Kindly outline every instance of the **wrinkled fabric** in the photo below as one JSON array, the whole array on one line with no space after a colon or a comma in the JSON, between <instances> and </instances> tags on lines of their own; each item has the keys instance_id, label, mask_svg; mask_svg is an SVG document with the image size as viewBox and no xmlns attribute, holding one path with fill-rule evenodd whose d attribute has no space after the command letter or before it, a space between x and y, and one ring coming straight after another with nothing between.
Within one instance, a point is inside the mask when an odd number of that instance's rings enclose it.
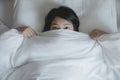
<instances>
[{"instance_id":1,"label":"wrinkled fabric","mask_svg":"<svg viewBox=\"0 0 120 80\"><path fill-rule=\"evenodd\" d=\"M118 43L120 43L119 36L118 37L116 33L112 35L116 35L116 38L112 37L103 37L109 35L105 35L99 38L98 41L92 40L87 34L79 32L77 32L69 30L54 30L50 31L44 32L39 35L40 36L36 36L29 38L20 38L14 38L14 41L19 42L16 46L14 54L10 55L10 53L8 53L12 58L10 62L11 63L7 62L7 65L11 64L12 65L9 70L11 70L0 80L118 80L120 79L119 66L119 61L118 63L119 58L114 59L113 57L118 57L120 51ZM9 37L14 37L19 35L19 37L20 37L20 34L16 35L10 35L8 33ZM112 47L111 41L115 44ZM111 46L106 46L111 43ZM14 34L15 33L11 31L12 34ZM115 51L116 55L113 55ZM107 50L110 48L111 51ZM117 49L117 50L114 49L118 48ZM109 62L113 61L112 62L112 63ZM114 66L117 65L117 67ZM116 41L117 38L117 43Z\"/></svg>"}]
</instances>

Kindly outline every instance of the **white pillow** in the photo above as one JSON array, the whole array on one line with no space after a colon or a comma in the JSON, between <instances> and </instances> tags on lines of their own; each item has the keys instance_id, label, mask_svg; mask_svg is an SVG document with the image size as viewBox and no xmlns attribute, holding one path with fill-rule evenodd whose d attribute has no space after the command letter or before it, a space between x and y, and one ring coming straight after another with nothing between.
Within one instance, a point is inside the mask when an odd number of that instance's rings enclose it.
<instances>
[{"instance_id":1,"label":"white pillow","mask_svg":"<svg viewBox=\"0 0 120 80\"><path fill-rule=\"evenodd\" d=\"M1 22L3 21L0 21L0 34L7 31L8 30L10 29Z\"/></svg>"},{"instance_id":2,"label":"white pillow","mask_svg":"<svg viewBox=\"0 0 120 80\"><path fill-rule=\"evenodd\" d=\"M117 30L116 17L115 0L72 0L74 1L68 0L16 0L15 3L15 7L14 5L15 10L14 17L14 26L18 26L25 25L30 26L37 31L42 31L44 24L45 15L49 12L51 8L57 7L61 5L64 5L69 7L73 9L77 14L80 20L81 24L80 28L79 29L80 31L88 33L95 28L98 29L103 30L109 32L116 32Z\"/></svg>"}]
</instances>

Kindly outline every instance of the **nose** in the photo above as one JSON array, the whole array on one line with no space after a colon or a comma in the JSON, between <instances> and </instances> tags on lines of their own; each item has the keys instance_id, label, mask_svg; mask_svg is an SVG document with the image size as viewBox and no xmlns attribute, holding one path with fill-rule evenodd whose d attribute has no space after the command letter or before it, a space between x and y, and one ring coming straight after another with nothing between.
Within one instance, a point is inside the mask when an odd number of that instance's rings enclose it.
<instances>
[{"instance_id":1,"label":"nose","mask_svg":"<svg viewBox=\"0 0 120 80\"><path fill-rule=\"evenodd\" d=\"M60 30L64 30L64 28L59 28Z\"/></svg>"},{"instance_id":2,"label":"nose","mask_svg":"<svg viewBox=\"0 0 120 80\"><path fill-rule=\"evenodd\" d=\"M59 26L59 29L64 29L64 27L63 26Z\"/></svg>"},{"instance_id":3,"label":"nose","mask_svg":"<svg viewBox=\"0 0 120 80\"><path fill-rule=\"evenodd\" d=\"M62 28L60 27L60 29L64 29Z\"/></svg>"}]
</instances>

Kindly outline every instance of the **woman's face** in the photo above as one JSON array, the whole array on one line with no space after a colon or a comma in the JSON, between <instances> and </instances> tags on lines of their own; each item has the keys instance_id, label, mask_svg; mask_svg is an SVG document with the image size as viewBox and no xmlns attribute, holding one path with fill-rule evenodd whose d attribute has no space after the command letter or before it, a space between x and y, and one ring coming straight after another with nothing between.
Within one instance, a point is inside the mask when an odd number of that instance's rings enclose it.
<instances>
[{"instance_id":1,"label":"woman's face","mask_svg":"<svg viewBox=\"0 0 120 80\"><path fill-rule=\"evenodd\" d=\"M52 22L51 26L50 27L51 30L64 29L74 30L73 24L71 22L59 17L55 17L55 18Z\"/></svg>"}]
</instances>

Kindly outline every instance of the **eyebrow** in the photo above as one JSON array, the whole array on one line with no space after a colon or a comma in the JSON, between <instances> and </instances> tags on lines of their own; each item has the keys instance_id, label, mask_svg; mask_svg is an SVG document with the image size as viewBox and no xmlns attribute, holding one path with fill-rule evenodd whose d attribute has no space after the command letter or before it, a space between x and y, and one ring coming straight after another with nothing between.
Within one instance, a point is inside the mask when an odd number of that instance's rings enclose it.
<instances>
[{"instance_id":1,"label":"eyebrow","mask_svg":"<svg viewBox=\"0 0 120 80\"><path fill-rule=\"evenodd\" d=\"M63 24L66 25L73 25L71 24Z\"/></svg>"},{"instance_id":2,"label":"eyebrow","mask_svg":"<svg viewBox=\"0 0 120 80\"><path fill-rule=\"evenodd\" d=\"M51 24L53 25L57 25L59 24L53 23Z\"/></svg>"}]
</instances>

